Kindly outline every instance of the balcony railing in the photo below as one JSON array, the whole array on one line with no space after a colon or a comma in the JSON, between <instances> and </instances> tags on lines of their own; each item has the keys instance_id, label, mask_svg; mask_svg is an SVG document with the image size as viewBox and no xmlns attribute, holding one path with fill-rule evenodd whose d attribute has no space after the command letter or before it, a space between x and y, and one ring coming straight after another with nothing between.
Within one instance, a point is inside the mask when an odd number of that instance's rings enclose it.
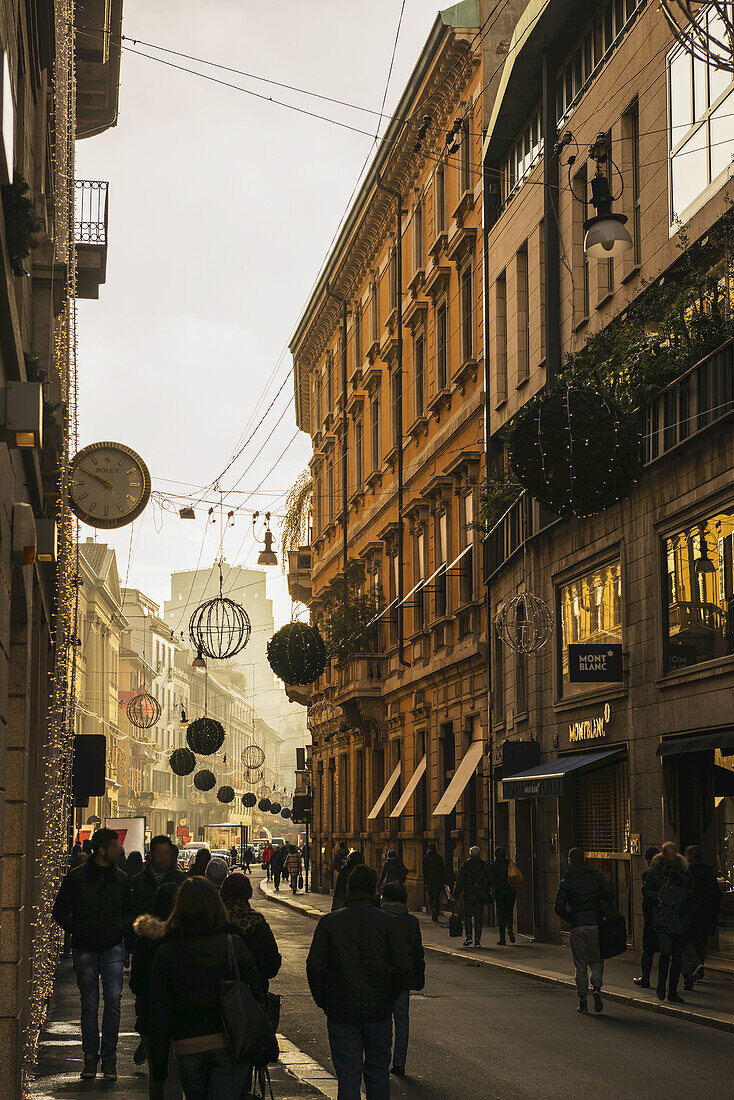
<instances>
[{"instance_id":1,"label":"balcony railing","mask_svg":"<svg viewBox=\"0 0 734 1100\"><path fill-rule=\"evenodd\" d=\"M75 203L74 232L76 245L107 245L108 209L108 181L76 180L75 185Z\"/></svg>"}]
</instances>

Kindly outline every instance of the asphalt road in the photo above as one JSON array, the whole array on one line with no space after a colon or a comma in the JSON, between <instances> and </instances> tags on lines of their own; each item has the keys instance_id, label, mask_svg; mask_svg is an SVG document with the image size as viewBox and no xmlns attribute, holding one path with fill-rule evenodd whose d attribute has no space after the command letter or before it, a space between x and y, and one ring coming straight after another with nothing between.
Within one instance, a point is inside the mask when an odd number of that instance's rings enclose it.
<instances>
[{"instance_id":1,"label":"asphalt road","mask_svg":"<svg viewBox=\"0 0 734 1100\"><path fill-rule=\"evenodd\" d=\"M590 1095L599 1098L705 1097L709 1100L732 1097L731 1070L734 1045L731 1035L609 1002L601 1015L578 1016L573 992L484 968L428 956L426 991L411 998L411 1036L406 1078L393 1080L393 1097L419 1097L423 1100L452 1100L456 1098L572 1098ZM305 977L305 962L315 923L256 894L254 902L271 923L284 960L282 971L271 987L283 997L280 1031L317 1062L332 1070L324 1017L311 1001Z\"/></svg>"}]
</instances>

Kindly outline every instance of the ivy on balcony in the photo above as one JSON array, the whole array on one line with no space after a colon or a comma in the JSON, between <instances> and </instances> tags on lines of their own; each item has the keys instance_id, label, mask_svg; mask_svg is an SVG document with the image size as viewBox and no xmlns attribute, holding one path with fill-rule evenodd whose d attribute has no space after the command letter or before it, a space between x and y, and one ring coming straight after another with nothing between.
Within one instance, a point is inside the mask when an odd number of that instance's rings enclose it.
<instances>
[{"instance_id":1,"label":"ivy on balcony","mask_svg":"<svg viewBox=\"0 0 734 1100\"><path fill-rule=\"evenodd\" d=\"M320 610L318 616L319 625L330 657L343 661L358 653L374 653L378 650L379 622L374 621L384 607L381 587L367 584L363 563L349 560L346 571L333 579L319 595Z\"/></svg>"}]
</instances>

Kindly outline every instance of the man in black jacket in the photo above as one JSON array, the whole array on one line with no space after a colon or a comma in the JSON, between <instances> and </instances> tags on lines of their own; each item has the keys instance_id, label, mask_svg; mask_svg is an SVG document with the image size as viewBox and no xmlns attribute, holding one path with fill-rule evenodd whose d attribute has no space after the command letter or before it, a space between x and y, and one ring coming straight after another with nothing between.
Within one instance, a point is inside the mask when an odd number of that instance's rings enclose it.
<instances>
[{"instance_id":1,"label":"man in black jacket","mask_svg":"<svg viewBox=\"0 0 734 1100\"><path fill-rule=\"evenodd\" d=\"M442 893L446 882L446 872L444 860L438 852L436 844L431 841L424 856L423 863L423 875L424 885L427 892L433 921L438 923L440 910Z\"/></svg>"},{"instance_id":2,"label":"man in black jacket","mask_svg":"<svg viewBox=\"0 0 734 1100\"><path fill-rule=\"evenodd\" d=\"M153 913L153 904L158 888L164 884L173 883L179 887L186 877L178 867L174 857L174 847L168 836L160 835L151 839L148 861L142 871L131 878L130 883L134 895L136 916Z\"/></svg>"},{"instance_id":3,"label":"man in black jacket","mask_svg":"<svg viewBox=\"0 0 734 1100\"><path fill-rule=\"evenodd\" d=\"M410 984L412 965L404 937L395 919L378 908L375 896L377 874L370 868L362 864L353 870L347 884L347 899L344 907L321 918L317 926L307 960L307 977L314 1001L326 1014L332 1058L339 1084L339 1100L359 1100L363 1076L368 1100L388 1100L390 1091L391 1018L396 995Z\"/></svg>"},{"instance_id":4,"label":"man in black jacket","mask_svg":"<svg viewBox=\"0 0 734 1100\"><path fill-rule=\"evenodd\" d=\"M101 827L92 837L90 859L67 874L62 882L52 910L52 917L71 937L73 963L81 996L81 1021L84 1062L81 1078L96 1078L100 1049L100 1038L98 1018L99 998L99 982L101 977L104 1002L101 1043L102 1072L106 1080L116 1080L116 1059L125 958L134 909L132 892L126 875L115 867L121 850L117 832Z\"/></svg>"},{"instance_id":5,"label":"man in black jacket","mask_svg":"<svg viewBox=\"0 0 734 1100\"><path fill-rule=\"evenodd\" d=\"M568 871L560 883L555 904L555 911L561 919L570 924L570 946L575 968L575 976L579 1002L577 1012L587 1013L588 979L590 970L595 1012L601 1012L603 1008L601 992L604 966L600 951L599 928L598 919L603 906L611 904L614 898L613 889L601 873L586 863L582 848L572 848L568 854Z\"/></svg>"},{"instance_id":6,"label":"man in black jacket","mask_svg":"<svg viewBox=\"0 0 734 1100\"><path fill-rule=\"evenodd\" d=\"M472 927L473 925L474 947L481 947L481 936L483 925L484 907L491 899L488 863L481 859L479 846L472 846L469 851L469 857L461 867L454 891L454 898L457 902L463 894L465 929L466 937L464 947L472 946Z\"/></svg>"},{"instance_id":7,"label":"man in black jacket","mask_svg":"<svg viewBox=\"0 0 734 1100\"><path fill-rule=\"evenodd\" d=\"M394 1039L392 1074L400 1076L405 1074L409 1037L409 1024L410 990L423 990L425 983L425 959L419 920L408 911L406 887L400 883L390 882L385 885L382 892L382 910L390 914L394 917L403 936L411 959L411 974L408 986L398 994L393 1007Z\"/></svg>"}]
</instances>

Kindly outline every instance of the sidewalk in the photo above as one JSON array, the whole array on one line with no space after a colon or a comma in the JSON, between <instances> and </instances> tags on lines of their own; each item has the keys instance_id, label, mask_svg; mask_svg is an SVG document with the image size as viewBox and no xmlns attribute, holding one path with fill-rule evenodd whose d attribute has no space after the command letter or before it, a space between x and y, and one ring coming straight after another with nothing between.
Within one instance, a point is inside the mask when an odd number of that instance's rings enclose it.
<instances>
[{"instance_id":1,"label":"sidewalk","mask_svg":"<svg viewBox=\"0 0 734 1100\"><path fill-rule=\"evenodd\" d=\"M497 928L484 928L484 945L481 949L463 948L460 939L450 939L446 924L436 924L425 914L418 912L425 952L450 958L468 965L490 967L539 981L575 989L569 950L563 945L541 943L518 933L516 945L496 946ZM734 982L709 975L691 991L681 991L686 1003L680 1006L658 1001L655 990L638 990L633 983L633 977L639 974L639 962L630 951L623 957L605 961L604 996L606 1000L619 1002L705 1026L734 1033ZM271 883L263 879L258 886L265 897L316 920L331 910L331 895L298 893L294 896L285 884L277 893Z\"/></svg>"}]
</instances>

